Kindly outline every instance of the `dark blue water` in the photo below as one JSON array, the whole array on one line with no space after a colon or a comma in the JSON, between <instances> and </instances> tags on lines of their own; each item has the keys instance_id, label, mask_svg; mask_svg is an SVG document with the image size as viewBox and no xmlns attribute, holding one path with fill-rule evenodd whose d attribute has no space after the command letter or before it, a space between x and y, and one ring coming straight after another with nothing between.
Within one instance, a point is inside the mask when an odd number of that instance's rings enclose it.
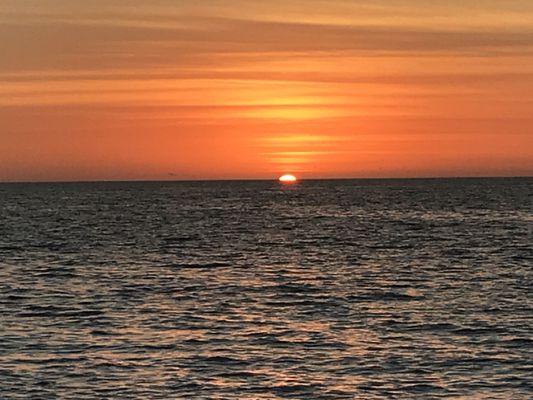
<instances>
[{"instance_id":1,"label":"dark blue water","mask_svg":"<svg viewBox=\"0 0 533 400\"><path fill-rule=\"evenodd\" d=\"M533 255L533 179L474 179L466 180L311 181L283 187L276 182L26 184L0 184L0 399L100 399L117 398L160 399L411 399L415 398L528 399L533 395L533 303L532 299Z\"/></svg>"}]
</instances>

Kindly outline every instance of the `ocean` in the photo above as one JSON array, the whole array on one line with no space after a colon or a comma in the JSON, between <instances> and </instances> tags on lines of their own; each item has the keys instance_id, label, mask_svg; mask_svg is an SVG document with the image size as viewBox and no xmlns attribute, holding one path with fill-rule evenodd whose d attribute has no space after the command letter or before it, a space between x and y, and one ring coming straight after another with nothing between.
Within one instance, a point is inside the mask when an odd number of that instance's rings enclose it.
<instances>
[{"instance_id":1,"label":"ocean","mask_svg":"<svg viewBox=\"0 0 533 400\"><path fill-rule=\"evenodd\" d=\"M533 395L533 178L495 179L340 180L303 181L291 186L271 181L0 184L0 399L437 399L530 399Z\"/></svg>"}]
</instances>

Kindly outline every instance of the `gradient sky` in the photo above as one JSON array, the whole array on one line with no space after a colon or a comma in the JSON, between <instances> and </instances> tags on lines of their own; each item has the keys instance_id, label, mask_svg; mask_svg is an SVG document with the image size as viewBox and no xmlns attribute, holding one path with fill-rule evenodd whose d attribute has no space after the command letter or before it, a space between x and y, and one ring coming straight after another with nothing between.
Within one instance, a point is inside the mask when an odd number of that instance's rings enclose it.
<instances>
[{"instance_id":1,"label":"gradient sky","mask_svg":"<svg viewBox=\"0 0 533 400\"><path fill-rule=\"evenodd\" d=\"M0 5L0 181L43 180L275 178L283 173L294 173L302 177L380 177L533 175L533 1L529 0L365 0L198 0L112 1L47 0L1 0Z\"/></svg>"}]
</instances>

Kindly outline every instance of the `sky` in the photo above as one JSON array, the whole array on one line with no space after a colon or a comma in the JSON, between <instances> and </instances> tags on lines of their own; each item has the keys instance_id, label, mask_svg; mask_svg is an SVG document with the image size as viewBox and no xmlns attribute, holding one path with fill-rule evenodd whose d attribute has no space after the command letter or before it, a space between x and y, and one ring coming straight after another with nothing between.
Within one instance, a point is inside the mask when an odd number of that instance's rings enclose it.
<instances>
[{"instance_id":1,"label":"sky","mask_svg":"<svg viewBox=\"0 0 533 400\"><path fill-rule=\"evenodd\" d=\"M482 176L533 176L533 2L529 0L268 0L125 0L118 2L98 0L1 0L0 5L0 181L232 179L271 179L288 172L304 178Z\"/></svg>"}]
</instances>

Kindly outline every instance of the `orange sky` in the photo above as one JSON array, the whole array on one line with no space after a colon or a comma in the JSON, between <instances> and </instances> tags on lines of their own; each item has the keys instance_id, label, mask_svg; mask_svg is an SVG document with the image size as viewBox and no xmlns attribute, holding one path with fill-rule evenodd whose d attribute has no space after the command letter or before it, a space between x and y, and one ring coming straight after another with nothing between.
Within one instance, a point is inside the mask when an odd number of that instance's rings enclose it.
<instances>
[{"instance_id":1,"label":"orange sky","mask_svg":"<svg viewBox=\"0 0 533 400\"><path fill-rule=\"evenodd\" d=\"M202 0L111 1L48 0L3 0L0 4L0 181L41 180L275 178L285 172L304 177L380 177L533 175L533 1L453 0L438 2L423 0L268 0Z\"/></svg>"}]
</instances>

